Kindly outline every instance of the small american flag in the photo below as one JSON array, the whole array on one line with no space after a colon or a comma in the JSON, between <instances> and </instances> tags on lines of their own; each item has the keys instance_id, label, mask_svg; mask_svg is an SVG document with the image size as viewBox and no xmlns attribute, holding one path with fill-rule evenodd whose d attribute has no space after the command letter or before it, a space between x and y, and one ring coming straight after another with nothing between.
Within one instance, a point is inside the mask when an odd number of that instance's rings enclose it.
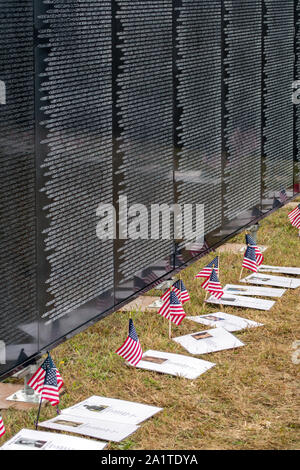
<instances>
[{"instance_id":1,"label":"small american flag","mask_svg":"<svg viewBox=\"0 0 300 470\"><path fill-rule=\"evenodd\" d=\"M50 402L52 406L55 406L59 404L59 391L57 377L56 373L56 369L52 368L48 368L46 372L46 374L41 396L41 401L46 400Z\"/></svg>"},{"instance_id":2,"label":"small american flag","mask_svg":"<svg viewBox=\"0 0 300 470\"><path fill-rule=\"evenodd\" d=\"M0 437L4 435L6 431L5 428L2 417L0 415Z\"/></svg>"},{"instance_id":3,"label":"small american flag","mask_svg":"<svg viewBox=\"0 0 300 470\"><path fill-rule=\"evenodd\" d=\"M177 280L173 285L173 289L182 304L188 301L190 301L190 297L188 292L182 280Z\"/></svg>"},{"instance_id":4,"label":"small american flag","mask_svg":"<svg viewBox=\"0 0 300 470\"><path fill-rule=\"evenodd\" d=\"M286 193L285 189L282 189L279 194L280 200L283 203L285 203L288 199L287 193Z\"/></svg>"},{"instance_id":5,"label":"small american flag","mask_svg":"<svg viewBox=\"0 0 300 470\"><path fill-rule=\"evenodd\" d=\"M177 325L180 325L186 315L182 306L181 302L174 291L170 291L170 320Z\"/></svg>"},{"instance_id":6,"label":"small american flag","mask_svg":"<svg viewBox=\"0 0 300 470\"><path fill-rule=\"evenodd\" d=\"M217 256L206 266L194 277L199 278L205 278L205 279L209 278L212 272L213 268L214 268L218 276L219 272L219 257Z\"/></svg>"},{"instance_id":7,"label":"small american flag","mask_svg":"<svg viewBox=\"0 0 300 470\"><path fill-rule=\"evenodd\" d=\"M182 280L178 280L173 284L172 289L175 292L178 298L181 302L182 304L190 300L190 297L186 288ZM167 300L168 297L171 290L171 289L168 289L161 297L161 298L163 301Z\"/></svg>"},{"instance_id":8,"label":"small american flag","mask_svg":"<svg viewBox=\"0 0 300 470\"><path fill-rule=\"evenodd\" d=\"M258 271L257 266L257 261L255 249L253 246L248 246L245 253L243 262L242 267L254 272L256 272Z\"/></svg>"},{"instance_id":9,"label":"small american flag","mask_svg":"<svg viewBox=\"0 0 300 470\"><path fill-rule=\"evenodd\" d=\"M288 216L291 221L292 222L295 216L297 216L300 212L300 204L288 214Z\"/></svg>"},{"instance_id":10,"label":"small american flag","mask_svg":"<svg viewBox=\"0 0 300 470\"><path fill-rule=\"evenodd\" d=\"M224 294L222 287L217 275L216 271L213 269L209 279L202 284L202 287L213 295L215 298L220 299Z\"/></svg>"},{"instance_id":11,"label":"small american flag","mask_svg":"<svg viewBox=\"0 0 300 470\"><path fill-rule=\"evenodd\" d=\"M143 355L143 353L134 325L132 318L129 321L129 333L127 338L123 345L118 349L117 349L116 353L127 361L130 365L136 366L140 361Z\"/></svg>"},{"instance_id":12,"label":"small american flag","mask_svg":"<svg viewBox=\"0 0 300 470\"><path fill-rule=\"evenodd\" d=\"M300 212L298 216L294 218L292 225L298 229L300 229Z\"/></svg>"},{"instance_id":13,"label":"small american flag","mask_svg":"<svg viewBox=\"0 0 300 470\"><path fill-rule=\"evenodd\" d=\"M246 244L254 248L255 250L257 266L260 266L264 260L264 257L261 251L257 245L256 244L253 238L248 234L246 236Z\"/></svg>"},{"instance_id":14,"label":"small american flag","mask_svg":"<svg viewBox=\"0 0 300 470\"><path fill-rule=\"evenodd\" d=\"M300 228L300 203L293 211L288 214L288 216L293 226L297 228Z\"/></svg>"},{"instance_id":15,"label":"small american flag","mask_svg":"<svg viewBox=\"0 0 300 470\"><path fill-rule=\"evenodd\" d=\"M186 315L182 306L182 304L178 298L175 292L171 290L169 290L168 289L166 298L163 305L158 312L158 314L159 314L165 318L169 319L178 326L182 322Z\"/></svg>"},{"instance_id":16,"label":"small american flag","mask_svg":"<svg viewBox=\"0 0 300 470\"><path fill-rule=\"evenodd\" d=\"M46 371L49 369L53 369L56 373L58 390L60 391L64 383L52 359L50 354L48 354L48 356L41 366L40 367L29 381L27 385L34 389L37 393L41 393L45 382L46 375Z\"/></svg>"}]
</instances>

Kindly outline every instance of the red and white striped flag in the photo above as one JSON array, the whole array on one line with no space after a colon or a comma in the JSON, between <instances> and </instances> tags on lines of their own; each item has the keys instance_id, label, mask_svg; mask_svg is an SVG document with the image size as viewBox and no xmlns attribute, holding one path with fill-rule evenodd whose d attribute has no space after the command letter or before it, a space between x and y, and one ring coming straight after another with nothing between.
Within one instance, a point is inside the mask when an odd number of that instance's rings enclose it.
<instances>
[{"instance_id":1,"label":"red and white striped flag","mask_svg":"<svg viewBox=\"0 0 300 470\"><path fill-rule=\"evenodd\" d=\"M5 433L6 432L2 417L1 416L0 414L0 437L2 437Z\"/></svg>"},{"instance_id":2,"label":"red and white striped flag","mask_svg":"<svg viewBox=\"0 0 300 470\"><path fill-rule=\"evenodd\" d=\"M264 259L264 257L261 251L257 245L256 244L253 238L248 234L246 236L246 243L247 245L252 247L255 249L256 259L257 266L259 266L263 263Z\"/></svg>"},{"instance_id":3,"label":"red and white striped flag","mask_svg":"<svg viewBox=\"0 0 300 470\"><path fill-rule=\"evenodd\" d=\"M60 401L59 396L59 391L56 372L56 369L52 368L53 369L49 368L50 369L47 369L44 383L41 394L41 401L46 400L50 402L52 406L54 406L58 405Z\"/></svg>"},{"instance_id":4,"label":"red and white striped flag","mask_svg":"<svg viewBox=\"0 0 300 470\"><path fill-rule=\"evenodd\" d=\"M182 280L178 280L173 284L172 289L175 293L182 304L190 300L190 297L186 288ZM167 300L168 297L170 293L171 289L169 289L160 297L163 301Z\"/></svg>"},{"instance_id":5,"label":"red and white striped flag","mask_svg":"<svg viewBox=\"0 0 300 470\"><path fill-rule=\"evenodd\" d=\"M288 214L288 216L291 222L292 222L295 217L299 214L300 214L300 204Z\"/></svg>"},{"instance_id":6,"label":"red and white striped flag","mask_svg":"<svg viewBox=\"0 0 300 470\"><path fill-rule=\"evenodd\" d=\"M210 278L203 283L202 286L203 288L212 294L215 298L220 299L224 294L222 287L216 272L213 268Z\"/></svg>"},{"instance_id":7,"label":"red and white striped flag","mask_svg":"<svg viewBox=\"0 0 300 470\"><path fill-rule=\"evenodd\" d=\"M219 274L219 257L217 256L206 266L194 277L199 278L205 278L205 279L209 278L212 272L213 268L214 268L218 276Z\"/></svg>"},{"instance_id":8,"label":"red and white striped flag","mask_svg":"<svg viewBox=\"0 0 300 470\"><path fill-rule=\"evenodd\" d=\"M299 216L295 217L294 221L293 219L293 223L292 225L298 229L300 229L300 213Z\"/></svg>"},{"instance_id":9,"label":"red and white striped flag","mask_svg":"<svg viewBox=\"0 0 300 470\"><path fill-rule=\"evenodd\" d=\"M178 298L182 304L183 304L188 301L190 301L190 297L188 292L182 280L180 279L181 280L177 280L173 285L173 289Z\"/></svg>"},{"instance_id":10,"label":"red and white striped flag","mask_svg":"<svg viewBox=\"0 0 300 470\"><path fill-rule=\"evenodd\" d=\"M255 248L251 246L248 246L245 253L243 262L242 267L247 269L253 272L258 272L257 262L256 251L255 253Z\"/></svg>"},{"instance_id":11,"label":"red and white striped flag","mask_svg":"<svg viewBox=\"0 0 300 470\"><path fill-rule=\"evenodd\" d=\"M293 211L288 214L288 216L290 220L292 225L297 228L300 229L300 203Z\"/></svg>"},{"instance_id":12,"label":"red and white striped flag","mask_svg":"<svg viewBox=\"0 0 300 470\"><path fill-rule=\"evenodd\" d=\"M27 385L34 389L37 393L41 393L43 389L45 381L46 375L46 371L49 369L55 369L56 373L57 381L58 391L60 391L64 383L62 378L53 361L50 354L49 353L46 359L29 381Z\"/></svg>"},{"instance_id":13,"label":"red and white striped flag","mask_svg":"<svg viewBox=\"0 0 300 470\"><path fill-rule=\"evenodd\" d=\"M136 366L140 361L143 355L143 352L132 319L129 319L129 333L127 339L121 347L117 349L116 353L127 361L130 365Z\"/></svg>"},{"instance_id":14,"label":"red and white striped flag","mask_svg":"<svg viewBox=\"0 0 300 470\"><path fill-rule=\"evenodd\" d=\"M171 320L174 324L179 325L180 325L183 320L186 316L186 315L183 308L181 303L178 298L175 292L171 290L168 290L167 293L166 299L163 305L158 312L159 315L163 316L163 317Z\"/></svg>"}]
</instances>

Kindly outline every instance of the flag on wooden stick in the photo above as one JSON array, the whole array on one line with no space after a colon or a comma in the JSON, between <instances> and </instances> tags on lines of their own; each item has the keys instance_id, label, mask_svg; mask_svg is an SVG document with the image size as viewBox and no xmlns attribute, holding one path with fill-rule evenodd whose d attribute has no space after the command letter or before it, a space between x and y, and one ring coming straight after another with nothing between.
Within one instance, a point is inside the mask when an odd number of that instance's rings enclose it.
<instances>
[{"instance_id":1,"label":"flag on wooden stick","mask_svg":"<svg viewBox=\"0 0 300 470\"><path fill-rule=\"evenodd\" d=\"M173 290L182 304L190 300L190 297L188 292L182 280L178 280L173 284L172 288L167 290L161 297L161 298L164 302L168 297L171 290Z\"/></svg>"},{"instance_id":2,"label":"flag on wooden stick","mask_svg":"<svg viewBox=\"0 0 300 470\"><path fill-rule=\"evenodd\" d=\"M183 308L181 303L175 292L170 289L165 293L165 300L163 305L158 312L158 314L168 319L176 325L180 325L186 315Z\"/></svg>"},{"instance_id":3,"label":"flag on wooden stick","mask_svg":"<svg viewBox=\"0 0 300 470\"><path fill-rule=\"evenodd\" d=\"M297 228L300 229L300 203L295 209L288 214L288 216L290 220L292 225Z\"/></svg>"},{"instance_id":4,"label":"flag on wooden stick","mask_svg":"<svg viewBox=\"0 0 300 470\"><path fill-rule=\"evenodd\" d=\"M143 355L143 353L139 339L135 329L134 324L132 318L129 321L129 331L128 336L126 340L122 346L118 349L117 349L116 353L127 361L130 365L136 366L140 361Z\"/></svg>"},{"instance_id":5,"label":"flag on wooden stick","mask_svg":"<svg viewBox=\"0 0 300 470\"><path fill-rule=\"evenodd\" d=\"M180 279L181 280L177 280L173 285L173 290L182 304L188 301L190 301L190 297L188 292L182 280Z\"/></svg>"},{"instance_id":6,"label":"flag on wooden stick","mask_svg":"<svg viewBox=\"0 0 300 470\"><path fill-rule=\"evenodd\" d=\"M6 432L2 417L1 416L0 414L0 437L2 437L5 433Z\"/></svg>"},{"instance_id":7,"label":"flag on wooden stick","mask_svg":"<svg viewBox=\"0 0 300 470\"><path fill-rule=\"evenodd\" d=\"M56 369L52 368L48 368L46 372L45 379L41 394L41 401L46 400L50 402L52 406L54 406L58 405L60 401L59 396L59 390L57 377L56 373Z\"/></svg>"},{"instance_id":8,"label":"flag on wooden stick","mask_svg":"<svg viewBox=\"0 0 300 470\"><path fill-rule=\"evenodd\" d=\"M251 246L248 246L245 253L243 262L242 267L247 269L253 272L258 272L257 264L257 260L256 255L255 248Z\"/></svg>"},{"instance_id":9,"label":"flag on wooden stick","mask_svg":"<svg viewBox=\"0 0 300 470\"><path fill-rule=\"evenodd\" d=\"M171 291L170 296L170 319L174 324L179 325L180 325L183 320L186 316L186 315L181 302L174 291Z\"/></svg>"},{"instance_id":10,"label":"flag on wooden stick","mask_svg":"<svg viewBox=\"0 0 300 470\"><path fill-rule=\"evenodd\" d=\"M214 296L215 298L220 299L224 294L222 287L217 275L216 271L213 269L211 274L208 280L205 281L202 285L202 287Z\"/></svg>"},{"instance_id":11,"label":"flag on wooden stick","mask_svg":"<svg viewBox=\"0 0 300 470\"><path fill-rule=\"evenodd\" d=\"M51 353L48 353L48 357L46 359L40 367L28 382L28 384L27 385L34 389L37 393L41 393L43 389L45 382L46 374L47 370L54 370L57 380L57 385L58 391L60 391L64 383L62 378L61 377L59 372L54 363L50 354Z\"/></svg>"},{"instance_id":12,"label":"flag on wooden stick","mask_svg":"<svg viewBox=\"0 0 300 470\"><path fill-rule=\"evenodd\" d=\"M257 245L252 237L248 234L246 234L246 244L249 246L254 248L255 249L256 259L257 266L259 266L263 263L264 259L264 257L261 251Z\"/></svg>"},{"instance_id":13,"label":"flag on wooden stick","mask_svg":"<svg viewBox=\"0 0 300 470\"><path fill-rule=\"evenodd\" d=\"M210 277L212 273L213 268L218 276L219 274L219 257L217 256L207 265L203 268L201 270L195 277L198 278L204 278L206 279Z\"/></svg>"}]
</instances>

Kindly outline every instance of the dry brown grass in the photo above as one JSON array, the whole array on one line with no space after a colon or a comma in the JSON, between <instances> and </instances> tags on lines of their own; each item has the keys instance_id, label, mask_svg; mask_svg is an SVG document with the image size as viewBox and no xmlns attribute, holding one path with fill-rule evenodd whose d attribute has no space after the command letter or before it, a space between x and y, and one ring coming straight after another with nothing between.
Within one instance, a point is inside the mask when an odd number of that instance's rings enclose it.
<instances>
[{"instance_id":1,"label":"dry brown grass","mask_svg":"<svg viewBox=\"0 0 300 470\"><path fill-rule=\"evenodd\" d=\"M275 305L270 312L264 312L226 307L226 312L233 313L264 323L264 327L235 334L247 345L243 348L201 356L218 364L197 380L192 381L126 367L123 361L114 352L124 339L127 329L128 315L117 312L60 346L52 354L65 380L66 391L61 400L61 406L66 407L94 394L147 403L163 407L163 411L142 425L138 432L120 444L110 444L109 449L298 449L300 444L299 397L299 365L293 364L291 358L293 341L300 340L299 318L300 312L299 289L288 291ZM258 241L271 247L265 254L265 264L300 266L300 240L297 236L297 231L290 226L286 216L288 209L284 208L262 222ZM168 323L154 313L134 313L134 320L144 350L151 349L187 354L177 343L168 340ZM191 301L186 308L187 314L198 314L217 311L217 307L202 307L204 294L200 287L201 281L194 281L194 274L211 258L211 254L182 272L182 277L191 295ZM23 427L32 427L36 411L26 412L10 410L3 413L7 429L6 440ZM222 265L221 282L237 283L240 269L242 256L223 252L221 260ZM175 335L202 330L201 326L186 320L182 326L173 329ZM54 410L45 406L41 415L42 419L54 416ZM239 235L234 241L243 243L243 235Z\"/></svg>"}]
</instances>

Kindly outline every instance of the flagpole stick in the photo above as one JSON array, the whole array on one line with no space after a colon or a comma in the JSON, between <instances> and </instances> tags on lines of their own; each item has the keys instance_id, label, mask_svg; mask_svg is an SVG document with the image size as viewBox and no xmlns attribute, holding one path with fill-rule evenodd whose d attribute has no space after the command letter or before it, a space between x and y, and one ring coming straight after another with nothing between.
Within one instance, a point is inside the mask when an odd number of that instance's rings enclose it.
<instances>
[{"instance_id":1,"label":"flagpole stick","mask_svg":"<svg viewBox=\"0 0 300 470\"><path fill-rule=\"evenodd\" d=\"M207 300L209 293L209 292L207 289L206 292L205 298L203 304L203 309L205 306L205 301ZM215 265L213 264L211 272L215 269Z\"/></svg>"},{"instance_id":2,"label":"flagpole stick","mask_svg":"<svg viewBox=\"0 0 300 470\"><path fill-rule=\"evenodd\" d=\"M219 280L221 283L220 278L221 272L220 263L221 253L219 253L218 258L218 264L219 274L218 272L219 276ZM220 302L220 310L221 312L225 311L225 305L223 306Z\"/></svg>"},{"instance_id":3,"label":"flagpole stick","mask_svg":"<svg viewBox=\"0 0 300 470\"><path fill-rule=\"evenodd\" d=\"M220 280L220 276L221 272L220 265L220 254L218 259L219 271L219 282ZM224 312L225 310L225 305L223 305L220 303L219 306L221 312ZM220 298L220 301L221 303L222 298Z\"/></svg>"},{"instance_id":4,"label":"flagpole stick","mask_svg":"<svg viewBox=\"0 0 300 470\"><path fill-rule=\"evenodd\" d=\"M170 314L169 321L169 339L173 338L172 337L172 331L171 314L171 297L172 287L174 286L171 286L170 290L170 294L169 311L169 316Z\"/></svg>"},{"instance_id":5,"label":"flagpole stick","mask_svg":"<svg viewBox=\"0 0 300 470\"><path fill-rule=\"evenodd\" d=\"M179 300L182 307L182 293L181 286L182 288L181 277L181 273L179 273L179 293L180 291L179 296Z\"/></svg>"},{"instance_id":6,"label":"flagpole stick","mask_svg":"<svg viewBox=\"0 0 300 470\"><path fill-rule=\"evenodd\" d=\"M242 276L243 270L244 269L242 265L242 268L240 274L239 280L241 280ZM246 245L246 249L247 251L247 249L249 245ZM244 256L245 258L245 253L246 253L245 251Z\"/></svg>"},{"instance_id":7,"label":"flagpole stick","mask_svg":"<svg viewBox=\"0 0 300 470\"><path fill-rule=\"evenodd\" d=\"M42 404L42 397L39 404L38 414L35 422L35 427L36 431L38 429L38 425L39 421L41 408Z\"/></svg>"},{"instance_id":8,"label":"flagpole stick","mask_svg":"<svg viewBox=\"0 0 300 470\"><path fill-rule=\"evenodd\" d=\"M35 422L35 428L37 431L39 421L41 408L42 404L42 394L41 397L39 405L38 413L37 418ZM42 392L43 394L43 390L45 383L47 375L48 367L49 367L47 364L47 368L45 372L45 376L43 385ZM50 354L50 353L48 350L47 354L48 352L48 359Z\"/></svg>"},{"instance_id":9,"label":"flagpole stick","mask_svg":"<svg viewBox=\"0 0 300 470\"><path fill-rule=\"evenodd\" d=\"M180 289L180 295L179 298L181 304L182 302L181 300L182 298L181 283L181 272L179 275L179 279L180 283L179 281Z\"/></svg>"}]
</instances>

